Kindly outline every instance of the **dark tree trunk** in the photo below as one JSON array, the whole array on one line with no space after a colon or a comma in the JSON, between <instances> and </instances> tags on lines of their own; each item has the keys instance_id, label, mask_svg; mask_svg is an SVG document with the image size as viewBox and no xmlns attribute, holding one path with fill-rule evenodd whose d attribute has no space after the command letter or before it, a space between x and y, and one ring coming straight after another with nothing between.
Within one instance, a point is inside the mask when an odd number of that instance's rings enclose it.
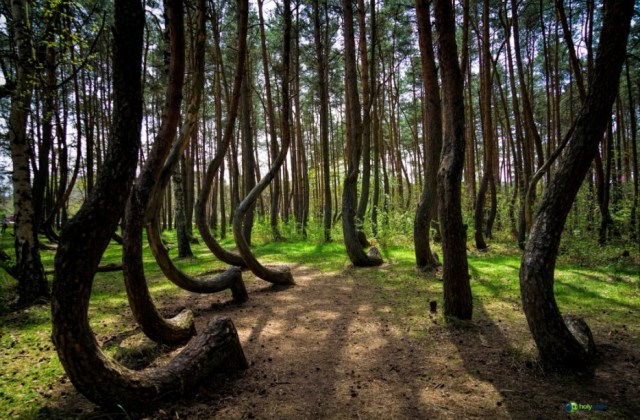
<instances>
[{"instance_id":1,"label":"dark tree trunk","mask_svg":"<svg viewBox=\"0 0 640 420\"><path fill-rule=\"evenodd\" d=\"M243 191L245 195L254 187L256 183L253 139L253 135L251 123L252 106L251 97L251 85L250 74L251 64L245 66L244 78L241 89L241 124L242 142L241 147L242 153L243 187ZM248 208L243 221L243 235L248 244L251 245L251 237L254 221L255 203Z\"/></svg>"},{"instance_id":2,"label":"dark tree trunk","mask_svg":"<svg viewBox=\"0 0 640 420\"><path fill-rule=\"evenodd\" d=\"M461 319L472 319L473 305L469 279L466 249L466 230L463 224L461 206L461 182L465 149L465 126L463 88L463 83L457 57L454 16L450 0L435 0L434 5L436 28L439 34L438 41L438 49L441 66L444 104L444 138L438 178L438 194L443 253L444 310L445 316L452 316Z\"/></svg>"},{"instance_id":3,"label":"dark tree trunk","mask_svg":"<svg viewBox=\"0 0 640 420\"><path fill-rule=\"evenodd\" d=\"M186 176L186 160L184 154L179 158L179 163L176 167L172 178L174 187L175 217L176 229L178 248L178 257L181 258L193 257L193 253L191 249L187 223L191 223L187 219L187 215L186 192L184 186L184 180Z\"/></svg>"},{"instance_id":4,"label":"dark tree trunk","mask_svg":"<svg viewBox=\"0 0 640 420\"><path fill-rule=\"evenodd\" d=\"M149 222L146 229L150 249L163 273L172 283L185 290L195 293L216 293L227 289L231 290L234 303L242 303L248 301L248 295L242 277L242 273L240 267L232 267L216 276L204 278L194 277L185 273L176 266L171 259L167 250L162 241L156 217L153 221Z\"/></svg>"},{"instance_id":5,"label":"dark tree trunk","mask_svg":"<svg viewBox=\"0 0 640 420\"><path fill-rule=\"evenodd\" d=\"M329 101L327 60L325 51L328 47L323 44L323 39L320 22L321 18L318 4L318 0L314 0L313 5L314 33L314 39L317 58L317 86L320 103L320 141L322 150L323 186L324 199L323 204L323 223L324 241L327 242L331 241L332 211L331 183L331 171L329 151ZM324 31L328 31L327 27Z\"/></svg>"},{"instance_id":6,"label":"dark tree trunk","mask_svg":"<svg viewBox=\"0 0 640 420\"><path fill-rule=\"evenodd\" d=\"M575 371L589 371L592 355L588 348L580 343L567 327L556 303L553 288L555 263L562 232L569 212L582 182L594 157L610 116L613 103L618 90L618 84L625 53L634 2L630 0L613 0L608 2L604 15L603 27L591 86L579 115L572 128L572 133L563 158L540 203L521 262L520 281L523 308L531 331L538 348L541 360L550 367Z\"/></svg>"},{"instance_id":7,"label":"dark tree trunk","mask_svg":"<svg viewBox=\"0 0 640 420\"><path fill-rule=\"evenodd\" d=\"M275 177L285 160L291 139L290 129L291 125L289 87L289 77L291 42L291 13L290 0L285 0L283 20L284 26L283 50L282 97L282 148L275 159L271 168L267 173L237 206L233 219L233 228L234 238L240 253L247 266L254 274L262 279L275 284L291 285L295 283L289 267L283 266L272 269L264 266L256 259L242 233L243 221L246 213L250 207L254 205L257 198Z\"/></svg>"},{"instance_id":8,"label":"dark tree trunk","mask_svg":"<svg viewBox=\"0 0 640 420\"><path fill-rule=\"evenodd\" d=\"M373 127L373 157L374 161L373 174L374 179L373 183L372 206L371 215L372 233L375 238L378 234L378 219L380 196L380 123L378 107L379 100L376 96L374 99L374 105L372 121Z\"/></svg>"},{"instance_id":9,"label":"dark tree trunk","mask_svg":"<svg viewBox=\"0 0 640 420\"><path fill-rule=\"evenodd\" d=\"M370 63L368 56L368 51L366 35L366 17L364 0L358 0L359 44L359 49L361 61L361 81L363 102L362 141L363 145L362 152L362 179L359 202L356 212L356 226L361 244L368 244L364 230L364 224L365 214L368 206L370 190L371 166L371 105L373 101L372 95L375 90L375 85L370 77L371 69L369 67L375 65L375 40L372 35L371 48L372 55ZM375 14L375 4L374 2L370 13Z\"/></svg>"},{"instance_id":10,"label":"dark tree trunk","mask_svg":"<svg viewBox=\"0 0 640 420\"><path fill-rule=\"evenodd\" d=\"M431 221L437 211L437 174L442 146L442 112L439 86L433 46L430 12L430 4L428 0L416 0L419 36L419 43L421 55L422 75L425 93L426 124L428 124L428 135L425 143L426 151L424 187L414 221L414 242L417 267L423 270L430 270L440 265L430 249L430 227Z\"/></svg>"},{"instance_id":11,"label":"dark tree trunk","mask_svg":"<svg viewBox=\"0 0 640 420\"><path fill-rule=\"evenodd\" d=\"M605 159L604 166L604 175L602 185L602 197L599 206L601 215L601 219L598 234L598 243L603 246L607 240L607 233L612 222L610 212L611 180L612 165L613 145L613 137L611 124L612 124L610 119L609 122L607 132L603 139L603 154Z\"/></svg>"},{"instance_id":12,"label":"dark tree trunk","mask_svg":"<svg viewBox=\"0 0 640 420\"><path fill-rule=\"evenodd\" d=\"M265 84L266 97L267 105L267 121L269 128L269 136L270 140L269 144L271 156L276 157L278 146L276 131L276 120L271 90L271 85L265 37L263 12L262 11L263 0L258 0L260 31L261 52ZM280 172L278 171L275 176L272 186L270 201L270 222L273 238L277 241L283 239L278 227L280 191ZM318 60L322 60L321 55Z\"/></svg>"},{"instance_id":13,"label":"dark tree trunk","mask_svg":"<svg viewBox=\"0 0 640 420\"><path fill-rule=\"evenodd\" d=\"M487 245L484 238L483 226L484 222L484 213L487 190L491 182L491 189L495 199L495 185L493 181L494 174L493 169L493 158L494 140L491 99L492 87L489 18L489 0L483 0L482 37L481 76L481 99L482 125L484 152L484 171L479 190L475 207L474 218L475 240L477 249L482 250L486 249Z\"/></svg>"},{"instance_id":14,"label":"dark tree trunk","mask_svg":"<svg viewBox=\"0 0 640 420\"><path fill-rule=\"evenodd\" d=\"M236 64L233 87L222 140L214 157L207 167L198 199L195 206L196 224L204 242L217 258L228 264L242 267L246 266L244 259L239 255L226 250L217 242L209 230L206 218L206 204L211 191L213 181L216 173L222 165L226 154L233 139L235 123L241 95L241 88L246 60L247 42L246 43L248 6L245 0L239 0L240 9L238 20L238 43Z\"/></svg>"},{"instance_id":15,"label":"dark tree trunk","mask_svg":"<svg viewBox=\"0 0 640 420\"><path fill-rule=\"evenodd\" d=\"M633 91L632 82L630 76L629 63L627 60L626 71L627 91L629 102L630 120L631 138L631 142L630 146L631 150L631 161L630 168L633 174L633 192L634 192L631 211L630 213L629 234L630 240L637 241L640 237L638 233L638 227L637 214L639 191L637 147L637 129L636 108L633 97Z\"/></svg>"},{"instance_id":16,"label":"dark tree trunk","mask_svg":"<svg viewBox=\"0 0 640 420\"><path fill-rule=\"evenodd\" d=\"M156 227L154 232L149 226L147 232L150 246L161 268L167 277L179 286L192 292L211 293L229 288L233 290L235 299L241 301L246 300L246 295L239 270L230 270L213 279L201 280L187 276L174 266L161 242L157 224L159 209L159 201L153 204L155 208L148 208L173 140L179 119L184 71L184 34L182 20L182 7L175 10L167 3L166 11L168 26L170 30L168 42L170 46L169 80L160 130L143 168L132 190L125 213L124 228L123 268L129 301L133 313L141 328L150 339L165 343L177 343L186 341L195 332L192 311L184 311L170 320L165 320L156 309L146 283L142 258L142 230L147 218L154 219L147 224ZM199 26L196 44L195 69L193 81L194 87L204 82L204 13L206 5L200 0L197 5L196 18ZM192 122L197 116L199 105L199 96L192 96L187 111L187 119ZM165 253L157 251L160 246Z\"/></svg>"},{"instance_id":17,"label":"dark tree trunk","mask_svg":"<svg viewBox=\"0 0 640 420\"><path fill-rule=\"evenodd\" d=\"M162 367L137 372L127 369L110 359L101 351L89 324L88 309L92 283L100 260L124 210L135 173L140 143L140 130L142 118L141 64L144 11L141 2L116 0L114 19L114 107L110 146L93 192L75 216L63 229L55 262L55 275L52 306L53 338L61 363L78 391L97 404L112 408L122 407L126 410L146 407L171 395L181 394L191 389L214 371L224 369L241 369L247 366L237 335L230 320L222 319L211 324L175 358Z\"/></svg>"},{"instance_id":18,"label":"dark tree trunk","mask_svg":"<svg viewBox=\"0 0 640 420\"><path fill-rule=\"evenodd\" d=\"M191 311L184 311L172 320L165 320L155 307L146 283L142 258L142 231L145 219L145 213L174 138L180 115L180 109L184 76L184 36L183 11L181 2L172 3L167 1L165 8L165 18L168 33L165 37L168 44L167 48L169 60L168 67L168 81L161 125L153 147L141 172L139 177L132 190L125 210L123 244L123 271L130 306L134 316L144 333L152 340L172 344L186 341L196 332Z\"/></svg>"},{"instance_id":19,"label":"dark tree trunk","mask_svg":"<svg viewBox=\"0 0 640 420\"><path fill-rule=\"evenodd\" d=\"M347 171L343 187L342 208L343 235L347 253L352 263L356 266L374 266L381 265L383 261L378 255L366 255L358 238L356 224L356 209L358 200L357 193L359 165L362 152L362 130L361 111L358 91L353 20L353 3L349 0L343 0L345 51L346 94L348 99L347 114L350 128L348 132L347 143Z\"/></svg>"},{"instance_id":20,"label":"dark tree trunk","mask_svg":"<svg viewBox=\"0 0 640 420\"><path fill-rule=\"evenodd\" d=\"M518 16L518 5L516 0L511 0L512 11L512 36L514 44L514 52L518 77L517 81L520 87L520 97L522 101L522 112L524 136L522 146L522 152L526 182L528 186L531 175L534 171L533 154L534 145L541 144L540 136L536 126L533 114L533 109L527 88L524 66L522 62L519 31ZM527 196L528 200L523 200L523 205L519 236L520 243L524 242L526 234L531 226L532 212L532 207L535 196ZM540 162L539 167L541 167L544 157L539 154L538 158ZM512 83L516 83L515 78Z\"/></svg>"}]
</instances>

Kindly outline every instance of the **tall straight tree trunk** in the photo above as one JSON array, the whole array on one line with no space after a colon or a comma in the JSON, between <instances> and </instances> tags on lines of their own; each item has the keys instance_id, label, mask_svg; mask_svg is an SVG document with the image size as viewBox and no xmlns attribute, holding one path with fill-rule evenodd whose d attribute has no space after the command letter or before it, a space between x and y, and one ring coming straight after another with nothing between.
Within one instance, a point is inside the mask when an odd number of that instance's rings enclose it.
<instances>
[{"instance_id":1,"label":"tall straight tree trunk","mask_svg":"<svg viewBox=\"0 0 640 420\"><path fill-rule=\"evenodd\" d=\"M533 153L534 145L541 144L540 136L534 120L530 96L527 87L524 65L523 66L520 42L518 16L518 5L516 0L511 0L512 26L513 31L512 35L514 46L514 52L518 77L518 81L520 88L520 97L522 101L522 111L524 134L523 153L523 157L525 164L525 174L527 171L527 165L530 169L530 173L534 173L533 166ZM521 225L522 229L519 235L523 240L531 225L533 200L536 197L532 195L524 203L524 219ZM527 177L527 185L532 177ZM540 161L544 157L538 156ZM542 163L538 165L542 167Z\"/></svg>"},{"instance_id":2,"label":"tall straight tree trunk","mask_svg":"<svg viewBox=\"0 0 640 420\"><path fill-rule=\"evenodd\" d=\"M487 248L483 232L485 200L488 186L491 186L491 192L495 202L495 190L493 164L494 145L491 97L492 89L491 59L490 44L489 17L489 0L483 0L482 37L481 78L481 101L482 123L484 154L484 171L479 190L474 215L475 240L477 249L483 250Z\"/></svg>"},{"instance_id":3,"label":"tall straight tree trunk","mask_svg":"<svg viewBox=\"0 0 640 420\"><path fill-rule=\"evenodd\" d=\"M261 51L262 62L264 75L267 107L267 121L269 128L269 136L270 140L269 144L271 156L276 156L278 148L276 129L277 125L272 97L268 57L265 38L263 11L263 0L258 0L259 20ZM273 237L277 241L283 239L278 227L279 206L281 181L280 176L280 171L275 176L272 186L270 201L270 223Z\"/></svg>"},{"instance_id":4,"label":"tall straight tree trunk","mask_svg":"<svg viewBox=\"0 0 640 420\"><path fill-rule=\"evenodd\" d=\"M12 94L9 121L9 138L13 168L12 181L13 185L15 218L14 241L16 264L11 273L18 281L18 306L29 305L39 298L49 296L48 287L38 248L36 213L33 204L29 159L30 153L26 130L28 117L36 75L35 59L28 4L27 0L12 0L11 5L13 24L12 28L18 52L18 59L16 71L16 85Z\"/></svg>"},{"instance_id":5,"label":"tall straight tree trunk","mask_svg":"<svg viewBox=\"0 0 640 420\"><path fill-rule=\"evenodd\" d=\"M637 131L636 108L633 97L633 90L629 67L629 62L627 59L626 66L626 72L627 92L629 103L630 118L631 140L630 148L631 148L631 166L633 181L633 195L632 206L630 216L629 230L630 234L630 240L637 241L640 237L638 233L638 227L637 214L639 191L637 147L638 147L637 136Z\"/></svg>"},{"instance_id":6,"label":"tall straight tree trunk","mask_svg":"<svg viewBox=\"0 0 640 420\"><path fill-rule=\"evenodd\" d=\"M342 207L343 237L348 256L355 266L378 266L383 262L379 255L366 255L358 239L356 223L357 192L359 165L362 152L362 126L360 102L358 91L353 20L353 5L351 0L343 0L345 50L344 51L345 63L346 96L348 100L347 113L350 128L348 132L347 143L347 154L348 164L343 188Z\"/></svg>"},{"instance_id":7,"label":"tall straight tree trunk","mask_svg":"<svg viewBox=\"0 0 640 420\"><path fill-rule=\"evenodd\" d=\"M611 219L609 206L610 202L612 162L613 148L613 137L611 124L612 123L610 119L606 134L603 139L602 143L605 161L604 164L604 174L602 186L602 199L599 204L601 215L601 220L599 230L599 236L598 243L603 246L607 240L607 234L609 226L612 222Z\"/></svg>"},{"instance_id":8,"label":"tall straight tree trunk","mask_svg":"<svg viewBox=\"0 0 640 420\"><path fill-rule=\"evenodd\" d=\"M250 71L252 66L248 62L245 68L244 77L241 90L241 123L242 141L241 148L242 152L243 180L244 196L256 185L253 137L251 122L251 116L252 112ZM255 203L248 208L243 221L243 235L248 244L251 244L251 235L253 228L254 221Z\"/></svg>"},{"instance_id":9,"label":"tall straight tree trunk","mask_svg":"<svg viewBox=\"0 0 640 420\"><path fill-rule=\"evenodd\" d=\"M359 43L359 47L361 66L361 81L363 101L362 141L363 145L362 154L362 182L360 192L360 198L356 213L356 224L360 241L364 246L368 243L364 230L364 218L368 206L370 189L371 163L371 114L372 94L375 90L375 86L372 79L370 82L370 64L368 56L366 21L366 13L364 0L358 0ZM371 47L372 54L371 61L372 66L375 59L375 40L372 36ZM372 3L371 15L375 15L375 2Z\"/></svg>"},{"instance_id":10,"label":"tall straight tree trunk","mask_svg":"<svg viewBox=\"0 0 640 420\"><path fill-rule=\"evenodd\" d=\"M461 182L465 149L465 126L463 84L457 54L454 16L450 0L434 0L434 7L436 28L439 34L438 41L438 50L442 72L442 79L444 104L444 134L438 181L439 210L442 236L443 249L444 315L462 319L472 319L473 305L469 278L466 248L466 231L463 225L461 205Z\"/></svg>"},{"instance_id":11,"label":"tall straight tree trunk","mask_svg":"<svg viewBox=\"0 0 640 420\"><path fill-rule=\"evenodd\" d=\"M516 154L515 159L519 173L519 181L518 188L520 192L520 206L518 216L518 228L517 239L519 247L523 250L526 241L527 225L527 204L526 193L532 174L531 163L526 154L525 147L524 131L522 127L520 106L518 95L511 44L511 36L509 35L506 45L505 51L508 70L509 87L511 92L513 114L514 116L515 142L515 148ZM513 27L511 23L503 22L506 33L511 34Z\"/></svg>"},{"instance_id":12,"label":"tall straight tree trunk","mask_svg":"<svg viewBox=\"0 0 640 420\"><path fill-rule=\"evenodd\" d=\"M380 122L378 106L379 100L377 96L374 98L372 124L373 144L373 160L374 164L373 169L373 177L374 175L373 187L371 217L372 231L374 237L378 237L378 219L380 199L380 137ZM372 73L372 77L375 77Z\"/></svg>"},{"instance_id":13,"label":"tall straight tree trunk","mask_svg":"<svg viewBox=\"0 0 640 420\"><path fill-rule=\"evenodd\" d=\"M47 16L44 36L40 47L42 51L38 54L44 56L39 60L43 61L44 75L42 85L42 101L43 105L42 116L42 140L39 145L38 152L38 165L34 172L32 191L32 198L34 210L34 224L38 232L43 226L43 222L46 216L45 207L49 207L46 202L47 189L50 178L50 173L54 168L55 162L50 162L54 142L53 123L55 111L57 57L55 43L55 32L61 9L61 5L55 5L47 1L45 6L51 13Z\"/></svg>"},{"instance_id":14,"label":"tall straight tree trunk","mask_svg":"<svg viewBox=\"0 0 640 420\"><path fill-rule=\"evenodd\" d=\"M321 18L318 0L313 0L313 7L314 31L314 40L317 59L317 88L320 101L320 140L322 152L323 182L323 191L324 195L323 204L323 235L325 243L331 241L332 211L331 182L331 173L329 143L329 105L328 82L327 57L325 52L327 49L323 42L323 35L321 29ZM326 8L326 2L322 4ZM324 31L329 31L326 27Z\"/></svg>"},{"instance_id":15,"label":"tall straight tree trunk","mask_svg":"<svg viewBox=\"0 0 640 420\"><path fill-rule=\"evenodd\" d=\"M302 132L302 114L300 102L301 91L300 85L300 6L299 0L296 4L296 18L295 57L294 101L296 112L296 117L295 121L296 133L297 168L298 180L298 218L299 232L305 239L307 236L307 229L309 206L309 188L308 165L306 150Z\"/></svg>"},{"instance_id":16,"label":"tall straight tree trunk","mask_svg":"<svg viewBox=\"0 0 640 420\"><path fill-rule=\"evenodd\" d=\"M626 52L627 39L634 4L633 0L613 0L606 3L602 31L594 71L594 75L586 99L578 116L572 127L569 141L564 156L539 205L521 263L520 282L523 309L542 361L549 367L572 371L591 371L593 342L589 347L569 329L562 316L556 303L553 289L555 264L561 237L567 218L579 189L587 173L611 115L612 106L618 91L618 84ZM589 330L585 323L583 330Z\"/></svg>"},{"instance_id":17,"label":"tall straight tree trunk","mask_svg":"<svg viewBox=\"0 0 640 420\"><path fill-rule=\"evenodd\" d=\"M184 186L184 180L186 176L186 159L183 154L179 159L179 163L175 167L172 179L174 188L175 214L176 231L178 247L178 257L181 258L193 257L189 239L187 223L191 223L187 219L186 198L186 194Z\"/></svg>"},{"instance_id":18,"label":"tall straight tree trunk","mask_svg":"<svg viewBox=\"0 0 640 420\"><path fill-rule=\"evenodd\" d=\"M426 147L425 175L423 191L414 221L414 242L417 267L424 270L433 269L439 265L430 248L430 227L431 221L437 211L437 174L442 146L442 112L439 86L433 46L430 12L430 2L426 0L416 0L419 36L419 43L421 55L422 75L425 94L426 124L428 128L424 130L427 134L425 143Z\"/></svg>"}]
</instances>

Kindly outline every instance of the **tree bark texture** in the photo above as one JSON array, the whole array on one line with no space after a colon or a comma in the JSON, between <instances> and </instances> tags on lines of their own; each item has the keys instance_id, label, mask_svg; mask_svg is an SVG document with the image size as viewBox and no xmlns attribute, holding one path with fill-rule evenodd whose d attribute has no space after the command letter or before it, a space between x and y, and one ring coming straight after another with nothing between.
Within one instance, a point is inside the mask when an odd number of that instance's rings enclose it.
<instances>
[{"instance_id":1,"label":"tree bark texture","mask_svg":"<svg viewBox=\"0 0 640 420\"><path fill-rule=\"evenodd\" d=\"M473 307L466 250L466 230L463 224L461 205L461 182L465 150L465 122L463 90L463 82L458 61L453 10L450 0L434 0L434 7L436 28L438 32L438 50L442 74L444 117L444 136L438 178L439 213L442 234L444 298L444 315L463 319L471 319Z\"/></svg>"},{"instance_id":2,"label":"tree bark texture","mask_svg":"<svg viewBox=\"0 0 640 420\"><path fill-rule=\"evenodd\" d=\"M93 191L76 215L63 229L55 262L55 275L52 306L53 338L60 360L75 387L94 403L112 408L121 407L127 410L146 407L170 395L179 395L192 388L214 371L225 369L241 369L247 366L236 332L230 320L222 319L210 324L175 358L163 367L140 371L129 370L111 360L101 351L89 324L88 309L92 283L98 264L123 213L134 177L140 145L140 132L142 117L141 64L144 11L141 2L128 0L115 0L113 77L114 83L114 106L110 145Z\"/></svg>"},{"instance_id":3,"label":"tree bark texture","mask_svg":"<svg viewBox=\"0 0 640 420\"><path fill-rule=\"evenodd\" d=\"M375 85L370 77L370 65L368 55L366 23L366 17L364 0L358 0L359 43L362 95L363 99L362 104L363 117L362 124L362 141L363 145L362 154L362 180L359 201L356 213L356 226L361 244L368 244L364 230L364 226L365 214L369 203L371 170L371 107ZM371 65L374 65L375 57L375 41L372 36L371 43ZM371 8L371 13L374 14L375 10Z\"/></svg>"},{"instance_id":4,"label":"tree bark texture","mask_svg":"<svg viewBox=\"0 0 640 420\"><path fill-rule=\"evenodd\" d=\"M233 139L235 125L241 94L241 88L246 60L247 42L246 43L248 14L248 5L246 0L238 0L239 9L238 26L238 46L234 81L222 141L213 159L207 167L195 208L196 224L204 242L217 258L228 264L241 267L247 267L244 259L239 255L225 249L218 243L209 230L206 218L206 204L211 191L214 178L224 160L226 154Z\"/></svg>"},{"instance_id":5,"label":"tree bark texture","mask_svg":"<svg viewBox=\"0 0 640 420\"><path fill-rule=\"evenodd\" d=\"M267 112L267 121L269 128L269 141L270 152L272 156L276 156L278 148L276 126L276 120L271 89L271 85L267 51L266 45L262 4L263 6L263 0L259 0L258 3L260 32L261 54L264 74ZM270 202L270 222L272 233L274 240L281 240L283 239L278 227L279 208L279 204L281 193L280 182L280 172L278 171L273 181ZM317 59L321 60L322 56Z\"/></svg>"},{"instance_id":6,"label":"tree bark texture","mask_svg":"<svg viewBox=\"0 0 640 420\"><path fill-rule=\"evenodd\" d=\"M252 112L251 89L250 64L245 67L244 78L241 89L241 122L242 144L241 142L242 158L243 191L246 195L256 184L253 137L251 120ZM251 244L251 236L254 222L255 202L247 209L243 222L243 235L248 244Z\"/></svg>"},{"instance_id":7,"label":"tree bark texture","mask_svg":"<svg viewBox=\"0 0 640 420\"><path fill-rule=\"evenodd\" d=\"M175 215L176 233L178 248L178 258L184 258L194 257L190 244L187 224L192 222L187 219L187 192L185 187L186 169L186 159L184 153L179 157L179 161L174 168L174 172L172 178L174 189Z\"/></svg>"},{"instance_id":8,"label":"tree bark texture","mask_svg":"<svg viewBox=\"0 0 640 420\"><path fill-rule=\"evenodd\" d=\"M290 128L291 124L289 88L289 75L291 44L291 13L290 0L285 0L283 20L284 26L282 87L281 91L282 97L282 110L281 114L282 124L282 147L269 170L265 175L237 206L233 218L233 228L234 238L241 256L250 270L257 276L266 281L276 284L291 285L295 283L288 265L276 268L269 268L262 265L253 254L243 234L243 223L246 213L254 204L257 198L275 177L284 162L291 140Z\"/></svg>"},{"instance_id":9,"label":"tree bark texture","mask_svg":"<svg viewBox=\"0 0 640 420\"><path fill-rule=\"evenodd\" d=\"M167 38L169 59L168 68L168 79L161 125L145 164L131 191L125 211L123 235L123 270L129 303L135 318L144 333L154 341L170 344L184 342L196 333L191 311L185 311L170 320L166 320L157 310L148 289L144 272L142 244L143 243L142 232L145 220L145 213L174 138L180 115L185 66L183 8L181 3L175 0L165 2L165 18L168 34Z\"/></svg>"},{"instance_id":10,"label":"tree bark texture","mask_svg":"<svg viewBox=\"0 0 640 420\"><path fill-rule=\"evenodd\" d=\"M318 0L313 0L313 7L314 31L314 40L317 59L317 86L320 102L320 140L322 152L323 199L323 225L324 241L327 242L331 241L332 211L331 183L331 171L329 151L329 103L327 63L325 52L327 46L324 45L321 27L321 19ZM329 30L325 27L325 31Z\"/></svg>"},{"instance_id":11,"label":"tree bark texture","mask_svg":"<svg viewBox=\"0 0 640 420\"><path fill-rule=\"evenodd\" d=\"M481 80L481 98L482 126L484 152L483 175L478 193L474 214L474 234L477 249L482 250L487 248L483 230L484 220L484 213L487 190L491 186L492 197L495 199L495 190L493 164L494 140L491 99L492 93L491 57L490 46L489 15L489 0L483 0L483 6L482 29L482 35Z\"/></svg>"},{"instance_id":12,"label":"tree bark texture","mask_svg":"<svg viewBox=\"0 0 640 420\"><path fill-rule=\"evenodd\" d=\"M430 11L430 2L426 0L416 0L416 8L418 21L419 41L421 56L422 76L425 94L425 108L427 132L425 145L426 151L424 187L416 213L414 224L414 242L417 267L423 270L432 270L440 264L433 255L430 245L430 228L431 222L437 211L437 174L442 146L442 111L439 85L433 45Z\"/></svg>"},{"instance_id":13,"label":"tree bark texture","mask_svg":"<svg viewBox=\"0 0 640 420\"><path fill-rule=\"evenodd\" d=\"M544 195L537 210L526 247L521 261L520 282L523 308L542 361L553 368L588 371L591 363L591 355L576 339L566 326L560 314L553 291L554 271L560 239L567 217L577 193L594 157L610 117L613 102L618 91L618 84L625 53L634 1L630 0L613 0L607 3L593 78L584 104L572 128L572 133L563 158Z\"/></svg>"},{"instance_id":14,"label":"tree bark texture","mask_svg":"<svg viewBox=\"0 0 640 420\"><path fill-rule=\"evenodd\" d=\"M36 79L35 55L30 22L28 1L23 0L15 0L10 3L13 20L13 31L18 52L18 61L16 71L16 85L11 96L11 103L9 121L9 138L13 168L12 178L14 197L15 225L14 230L15 237L14 244L16 256L16 264L12 272L18 281L18 306L29 305L39 298L49 296L48 286L39 253L37 236L38 228L31 184L30 161L30 150L27 137L27 120L32 100L32 95Z\"/></svg>"},{"instance_id":15,"label":"tree bark texture","mask_svg":"<svg viewBox=\"0 0 640 420\"><path fill-rule=\"evenodd\" d=\"M344 243L351 262L356 266L364 267L381 265L383 261L379 256L370 256L365 253L358 239L356 221L356 209L358 201L357 192L359 166L362 153L362 126L360 102L358 91L353 20L353 3L349 0L343 0L344 26L344 36L345 46L344 50L345 64L346 93L348 101L347 110L347 116L349 129L347 135L347 171L344 182L342 201L342 216Z\"/></svg>"}]
</instances>

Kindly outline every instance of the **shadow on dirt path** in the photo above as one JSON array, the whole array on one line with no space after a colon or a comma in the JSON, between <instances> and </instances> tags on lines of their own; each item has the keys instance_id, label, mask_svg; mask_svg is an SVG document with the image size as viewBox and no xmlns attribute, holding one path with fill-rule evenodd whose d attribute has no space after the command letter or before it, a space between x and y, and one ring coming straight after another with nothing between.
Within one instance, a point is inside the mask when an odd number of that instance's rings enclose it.
<instances>
[{"instance_id":1,"label":"shadow on dirt path","mask_svg":"<svg viewBox=\"0 0 640 420\"><path fill-rule=\"evenodd\" d=\"M248 273L244 274L250 300L242 305L227 304L231 297L228 292L211 296L181 292L178 298L158 299L164 313L175 313L185 306L195 311L198 328L217 315L232 317L251 368L230 377L215 377L201 387L196 394L164 404L146 413L127 413L132 418L179 419L351 419L502 418L555 418L565 416L562 406L567 401L621 403L635 392L640 395L637 370L622 376L620 357L635 357L621 348L604 349L615 368L598 370L595 381L585 384L543 373L528 357L532 342L514 343L513 337L528 337L527 333L508 331L496 316L476 301L474 321L445 324L439 313L429 313L427 299L419 331L408 330L396 310L400 297L378 283L366 281L371 269L346 269L342 272L330 273L301 265L291 266L297 285L284 289L271 286ZM68 386L69 398L65 406L50 407L42 413L43 418L127 418L122 414L100 412ZM630 402L616 414L637 413L638 404ZM598 391L599 382L619 393L614 396ZM164 353L151 364L160 365L171 355ZM616 375L623 380L623 385L616 385Z\"/></svg>"}]
</instances>

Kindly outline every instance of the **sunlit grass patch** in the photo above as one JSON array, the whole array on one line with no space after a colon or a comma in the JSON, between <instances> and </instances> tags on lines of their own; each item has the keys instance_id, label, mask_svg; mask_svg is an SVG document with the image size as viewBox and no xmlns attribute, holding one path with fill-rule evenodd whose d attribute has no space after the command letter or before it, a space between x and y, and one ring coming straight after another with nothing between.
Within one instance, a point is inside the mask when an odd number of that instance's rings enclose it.
<instances>
[{"instance_id":1,"label":"sunlit grass patch","mask_svg":"<svg viewBox=\"0 0 640 420\"><path fill-rule=\"evenodd\" d=\"M271 242L268 229L263 229L262 234L254 238L252 249L261 262L308 266L324 274L312 280L321 282L325 276L340 275L351 285L373 289L375 298L370 307L384 322L394 326L400 334L415 338L428 345L452 339L453 334L443 316L442 272L424 273L416 269L413 245L410 236L396 242L386 240L375 241L386 263L379 268L355 268L351 265L339 236L335 234L333 242L323 243L318 234L305 240L290 231L289 240ZM562 254L558 260L555 277L556 299L562 313L573 313L585 318L592 327L597 342L619 331L625 332L624 338L640 346L640 277L636 275L638 271L637 256L623 257L621 248L605 247L601 256L589 261L585 249L579 258ZM40 305L21 311L0 315L0 418L34 418L41 406L57 404L57 396L50 389L65 376L51 342L50 305ZM535 351L520 303L519 270L521 253L514 244L495 241L486 252L476 252L470 242L468 255L470 280L474 301L474 320L464 325L481 340L485 339L481 332L489 330L503 337L502 347L513 360L535 358ZM139 331L131 315L124 286L122 272L97 273L94 283L90 307L90 321L101 344L110 344L117 338L132 335ZM203 242L192 245L195 258L177 259L175 231L162 232L170 248L170 256L178 267L192 276L228 268L211 254ZM159 270L145 242L143 260L145 272L152 296L161 300L179 295L180 289L167 280ZM100 264L121 263L122 247L112 241ZM126 343L104 347L109 354L135 357L140 350L134 346L129 353ZM46 269L53 269L54 251L43 251L42 258ZM221 244L228 249L236 248L229 235ZM437 302L437 313L431 313L428 305L432 300ZM434 242L433 247L442 259L440 245ZM0 288L4 293L6 287L1 280ZM8 285L16 282L11 279L6 279Z\"/></svg>"}]
</instances>

